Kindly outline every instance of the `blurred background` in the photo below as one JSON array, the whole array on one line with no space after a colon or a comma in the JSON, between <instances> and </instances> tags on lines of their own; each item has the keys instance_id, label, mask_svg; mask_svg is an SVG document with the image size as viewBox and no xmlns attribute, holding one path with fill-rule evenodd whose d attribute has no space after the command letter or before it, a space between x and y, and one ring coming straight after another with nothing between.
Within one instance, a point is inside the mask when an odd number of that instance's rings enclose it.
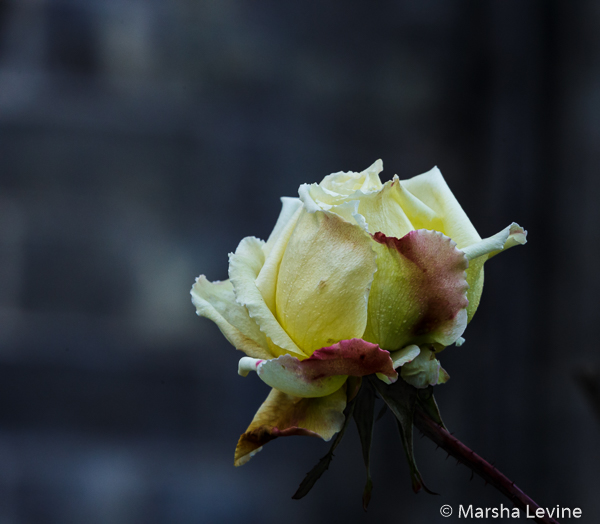
<instances>
[{"instance_id":1,"label":"blurred background","mask_svg":"<svg viewBox=\"0 0 600 524\"><path fill-rule=\"evenodd\" d=\"M255 376L237 376L237 353L209 320L197 318L188 293L195 277L204 272L210 280L227 279L227 256L245 235L267 238L278 215L281 195L296 196L298 186L341 170L361 171L382 157L385 179L412 177L437 165L482 236L490 236L515 220L529 230L529 243L486 264L486 284L480 309L465 334L465 346L448 348L440 357L452 380L435 391L447 425L461 440L499 468L542 506L581 507L586 523L600 520L597 388L600 273L600 176L600 7L596 1L510 0L410 0L379 2L297 2L222 0L0 0L0 523L164 524L255 522L453 522L438 515L440 505L511 506L506 499L417 433L416 457L426 483L441 496L414 495L395 425L388 415L376 425L372 466L374 493L368 514L360 507L364 472L356 428L350 428L328 472L302 502L289 499L304 475L330 447L321 440L297 437L275 440L243 468L233 468L233 448L270 389Z\"/></svg>"}]
</instances>

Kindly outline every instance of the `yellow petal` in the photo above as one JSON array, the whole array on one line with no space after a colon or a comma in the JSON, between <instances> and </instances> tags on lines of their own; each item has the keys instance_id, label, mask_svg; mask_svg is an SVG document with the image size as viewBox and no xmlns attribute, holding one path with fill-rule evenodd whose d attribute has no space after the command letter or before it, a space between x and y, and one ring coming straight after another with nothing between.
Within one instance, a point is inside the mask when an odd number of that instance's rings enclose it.
<instances>
[{"instance_id":1,"label":"yellow petal","mask_svg":"<svg viewBox=\"0 0 600 524\"><path fill-rule=\"evenodd\" d=\"M330 210L337 212L333 207L354 200L359 200L366 194L380 191L383 186L378 175L383 169L382 160L377 160L375 163L361 173L351 172L338 172L327 176L318 184L302 184L299 189L300 198L309 212L320 210Z\"/></svg>"},{"instance_id":2,"label":"yellow petal","mask_svg":"<svg viewBox=\"0 0 600 524\"><path fill-rule=\"evenodd\" d=\"M274 228L263 248L266 257L268 257L270 252L280 239L282 235L289 228L290 224L295 224L294 218L298 210L302 207L302 203L299 198L285 197L281 197L282 207L281 211Z\"/></svg>"},{"instance_id":3,"label":"yellow petal","mask_svg":"<svg viewBox=\"0 0 600 524\"><path fill-rule=\"evenodd\" d=\"M478 242L481 238L451 191L438 168L435 167L430 171L407 180L401 181L402 187L423 204L433 211L435 215L430 215L433 224L420 223L418 227L428 229L433 229L441 232L450 237L457 245L459 249ZM408 216L412 218L412 212L407 210ZM410 197L405 199L406 203L410 201ZM424 220L426 215L421 215Z\"/></svg>"},{"instance_id":4,"label":"yellow petal","mask_svg":"<svg viewBox=\"0 0 600 524\"><path fill-rule=\"evenodd\" d=\"M367 319L367 303L370 286L376 269L375 256L371 246L372 242L369 236L357 226L348 223L335 214L319 211L312 213L303 211L288 244L280 267L276 295L276 305L277 317L283 327L299 348L309 355L315 350L345 339L360 338L364 331Z\"/></svg>"},{"instance_id":5,"label":"yellow petal","mask_svg":"<svg viewBox=\"0 0 600 524\"><path fill-rule=\"evenodd\" d=\"M318 186L324 192L316 192L314 196L321 197L325 194L332 196L353 199L355 195L368 193L374 191L378 191L383 187L378 174L383 170L383 162L379 159L373 163L370 167L359 173L355 172L338 172L326 176ZM339 201L330 202L323 198L326 203L339 203Z\"/></svg>"},{"instance_id":6,"label":"yellow petal","mask_svg":"<svg viewBox=\"0 0 600 524\"><path fill-rule=\"evenodd\" d=\"M256 414L252 422L238 442L235 453L234 465L239 466L244 464L261 449L264 444L278 437L285 436L300 435L320 437L326 440L330 440L334 434L340 430L345 420L343 413L346 405L346 395L345 388L343 387L329 395L317 398L300 398L272 389L269 395Z\"/></svg>"},{"instance_id":7,"label":"yellow petal","mask_svg":"<svg viewBox=\"0 0 600 524\"><path fill-rule=\"evenodd\" d=\"M385 235L400 238L415 228L406 213L402 208L400 199L401 187L396 176L394 180L386 182L380 191L367 194L362 197L359 204L358 211L364 218L368 227L368 231L372 234L382 231Z\"/></svg>"},{"instance_id":8,"label":"yellow petal","mask_svg":"<svg viewBox=\"0 0 600 524\"><path fill-rule=\"evenodd\" d=\"M265 262L265 257L263 249L263 242L253 237L246 237L240 243L235 253L230 255L229 273L236 297L238 303L246 307L250 316L257 324L262 332L266 335L270 351L273 355L278 356L287 352L302 357L307 356L292 340L281 326L268 306L256 284L257 277Z\"/></svg>"},{"instance_id":9,"label":"yellow petal","mask_svg":"<svg viewBox=\"0 0 600 524\"><path fill-rule=\"evenodd\" d=\"M195 306L199 316L203 316L215 322L221 331L233 346L252 357L259 358L272 358L265 335L261 332L256 323L250 317L246 308L236 302L231 281L215 282L209 282L202 274L196 281L191 291L192 301Z\"/></svg>"},{"instance_id":10,"label":"yellow petal","mask_svg":"<svg viewBox=\"0 0 600 524\"><path fill-rule=\"evenodd\" d=\"M265 254L265 261L256 279L256 285L260 292L268 308L275 314L275 307L277 280L281 261L286 248L287 244L301 212L302 204L299 199L285 198L282 201L282 210L276 225L267 242L263 247Z\"/></svg>"}]
</instances>

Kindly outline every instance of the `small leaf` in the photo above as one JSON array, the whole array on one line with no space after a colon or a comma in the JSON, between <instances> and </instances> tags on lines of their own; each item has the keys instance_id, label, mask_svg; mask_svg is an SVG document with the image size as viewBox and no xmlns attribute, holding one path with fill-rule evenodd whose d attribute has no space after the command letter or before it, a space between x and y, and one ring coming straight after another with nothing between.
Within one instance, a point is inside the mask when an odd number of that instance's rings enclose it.
<instances>
[{"instance_id":1,"label":"small leaf","mask_svg":"<svg viewBox=\"0 0 600 524\"><path fill-rule=\"evenodd\" d=\"M431 494L436 494L428 489L424 483L421 475L416 465L413 448L413 419L415 406L418 396L417 389L405 382L403 379L399 378L398 381L391 386L387 386L380 381L371 379L371 382L375 387L379 394L395 416L397 420L398 427L408 463L412 482L413 489L416 493L422 488L427 492Z\"/></svg>"},{"instance_id":2,"label":"small leaf","mask_svg":"<svg viewBox=\"0 0 600 524\"><path fill-rule=\"evenodd\" d=\"M370 473L370 453L372 441L374 421L375 403L376 395L369 381L365 381L357 400L354 412L354 417L361 442L364 463L365 463L367 479L363 494L363 509L366 511L371 498L372 486L372 481Z\"/></svg>"},{"instance_id":3,"label":"small leaf","mask_svg":"<svg viewBox=\"0 0 600 524\"><path fill-rule=\"evenodd\" d=\"M443 428L447 430L442 420L439 408L433 394L433 386L426 387L428 388L418 390L418 399L420 404L427 415Z\"/></svg>"},{"instance_id":4,"label":"small leaf","mask_svg":"<svg viewBox=\"0 0 600 524\"><path fill-rule=\"evenodd\" d=\"M292 499L300 499L307 495L321 476L328 468L330 463L334 456L333 452L341 441L354 411L355 399L348 403L344 412L345 416L344 424L334 440L328 453L323 457L319 461L307 474L292 497Z\"/></svg>"}]
</instances>

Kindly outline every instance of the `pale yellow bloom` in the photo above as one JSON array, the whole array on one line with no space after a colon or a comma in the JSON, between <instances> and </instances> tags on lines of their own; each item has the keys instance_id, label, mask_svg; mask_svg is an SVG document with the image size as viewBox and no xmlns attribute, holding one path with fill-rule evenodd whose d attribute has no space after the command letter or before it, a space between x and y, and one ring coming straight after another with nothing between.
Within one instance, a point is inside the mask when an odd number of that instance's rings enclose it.
<instances>
[{"instance_id":1,"label":"pale yellow bloom","mask_svg":"<svg viewBox=\"0 0 600 524\"><path fill-rule=\"evenodd\" d=\"M229 260L229 281L211 283L200 275L192 289L192 299L198 314L214 321L230 342L248 356L240 360L239 373L245 375L255 370L261 379L274 388L237 446L236 465L244 463L270 439L291 434L316 435L328 439L340 429L346 402L345 385L347 377L374 374L390 384L397 379L397 368L406 381L418 388L447 381L448 375L441 367L435 354L450 344L463 342L462 335L479 304L483 283L483 263L500 251L525 242L526 232L514 223L492 237L482 240L451 192L437 168L404 182L396 177L382 185L379 176L382 166L380 159L364 172L335 173L324 178L320 184L301 185L298 198L282 198L282 212L267 243L253 237L244 238Z\"/></svg>"}]
</instances>

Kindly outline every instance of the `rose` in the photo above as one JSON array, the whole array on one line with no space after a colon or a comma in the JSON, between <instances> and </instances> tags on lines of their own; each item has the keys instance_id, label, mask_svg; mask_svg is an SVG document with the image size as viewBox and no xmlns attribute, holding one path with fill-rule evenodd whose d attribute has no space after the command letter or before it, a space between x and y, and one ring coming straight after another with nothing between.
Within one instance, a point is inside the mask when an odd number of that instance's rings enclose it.
<instances>
[{"instance_id":1,"label":"rose","mask_svg":"<svg viewBox=\"0 0 600 524\"><path fill-rule=\"evenodd\" d=\"M244 238L229 259L229 281L211 283L201 274L190 292L198 314L214 321L229 341L249 356L240 359L239 374L246 376L252 369L273 389L236 447L235 465L242 465L267 442L281 435L314 435L329 440L342 426L347 397L345 385L348 377L375 374L389 384L398 379L396 369L401 368L401 376L412 385L420 388L444 382L449 378L434 355L450 344L462 344L461 336L479 304L483 283L483 263L500 251L525 242L526 232L514 223L492 237L482 240L448 187L438 169L401 182L397 176L383 185L378 177L383 165L379 160L362 173L342 172L326 176L320 184L301 185L298 198L282 198L283 208L274 229L266 243L254 237Z\"/></svg>"}]
</instances>

